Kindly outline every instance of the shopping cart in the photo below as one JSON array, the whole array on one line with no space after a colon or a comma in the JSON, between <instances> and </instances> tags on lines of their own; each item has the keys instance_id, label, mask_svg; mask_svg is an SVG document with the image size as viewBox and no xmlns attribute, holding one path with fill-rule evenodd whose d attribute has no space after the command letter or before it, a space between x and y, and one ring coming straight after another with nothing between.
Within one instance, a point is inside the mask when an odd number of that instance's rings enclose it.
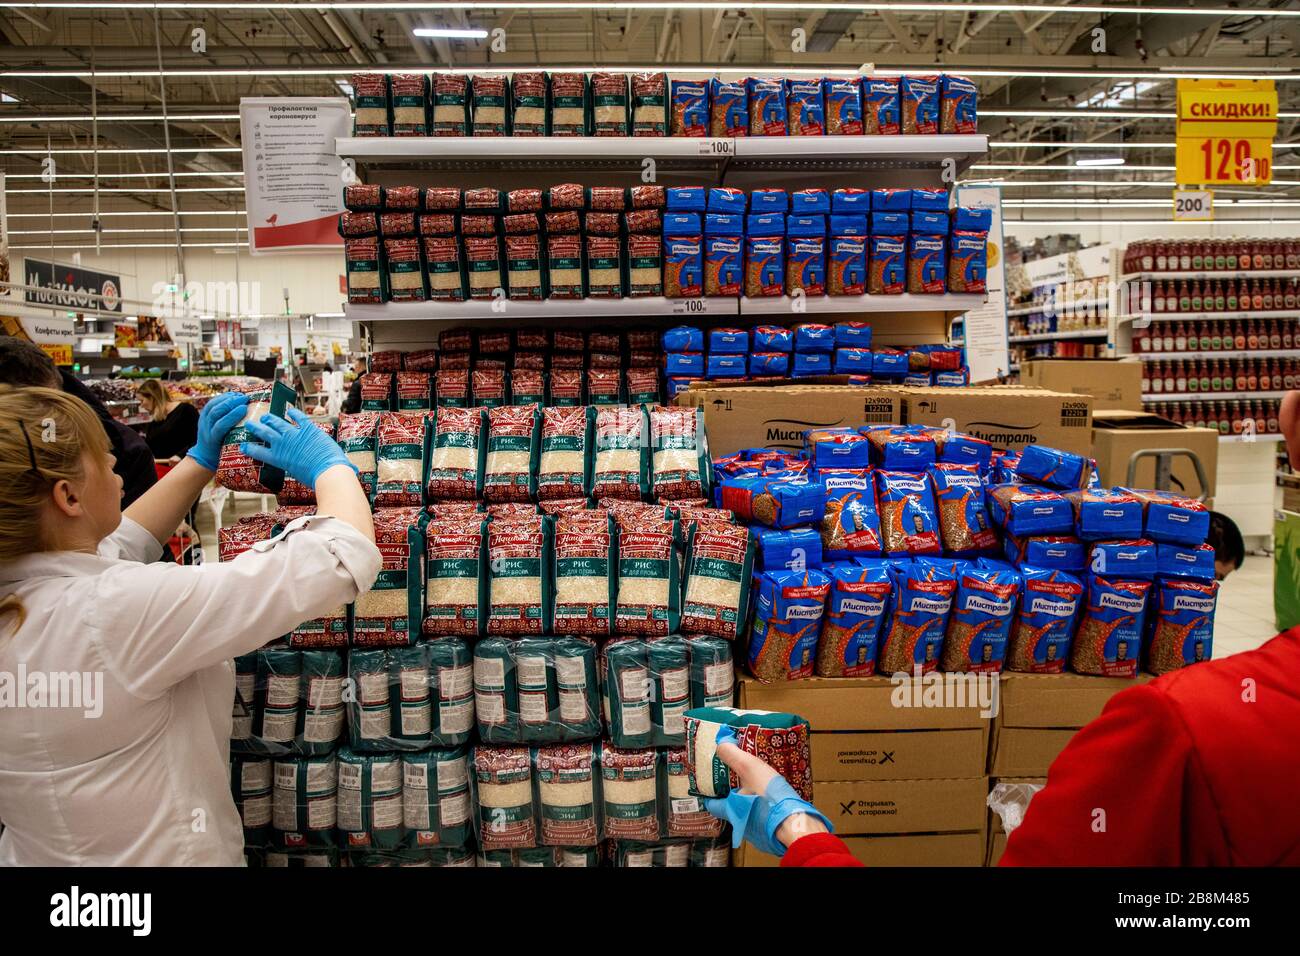
<instances>
[{"instance_id":1,"label":"shopping cart","mask_svg":"<svg viewBox=\"0 0 1300 956\"><path fill-rule=\"evenodd\" d=\"M199 538L195 528L196 518L194 506L191 506L184 526L165 543L171 554L171 559L180 564L201 564L201 550ZM155 473L160 480L176 465L169 460L155 459Z\"/></svg>"},{"instance_id":2,"label":"shopping cart","mask_svg":"<svg viewBox=\"0 0 1300 956\"><path fill-rule=\"evenodd\" d=\"M1203 502L1207 499L1208 480L1202 463L1195 451L1184 448L1139 449L1133 453L1128 462L1125 487L1135 487L1139 467L1143 459L1150 458L1155 459L1155 468L1154 479L1151 486L1154 490L1175 492L1186 495L1186 488L1174 488L1173 465L1176 458L1189 458L1201 490L1195 499Z\"/></svg>"}]
</instances>

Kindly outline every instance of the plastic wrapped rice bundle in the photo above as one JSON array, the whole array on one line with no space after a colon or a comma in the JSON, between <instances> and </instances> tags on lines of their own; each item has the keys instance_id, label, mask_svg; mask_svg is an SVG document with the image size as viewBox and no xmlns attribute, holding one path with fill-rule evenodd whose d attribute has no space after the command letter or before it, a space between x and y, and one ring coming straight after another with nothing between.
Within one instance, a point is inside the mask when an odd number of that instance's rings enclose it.
<instances>
[{"instance_id":1,"label":"plastic wrapped rice bundle","mask_svg":"<svg viewBox=\"0 0 1300 956\"><path fill-rule=\"evenodd\" d=\"M705 635L686 636L691 669L690 678L691 707L730 706L734 697L734 668L731 641Z\"/></svg>"},{"instance_id":2,"label":"plastic wrapped rice bundle","mask_svg":"<svg viewBox=\"0 0 1300 956\"><path fill-rule=\"evenodd\" d=\"M586 493L591 468L590 447L591 416L585 406L569 407L550 407L541 409L541 441L536 493L539 499L566 498L580 496Z\"/></svg>"},{"instance_id":3,"label":"plastic wrapped rice bundle","mask_svg":"<svg viewBox=\"0 0 1300 956\"><path fill-rule=\"evenodd\" d=\"M469 785L467 748L459 746L448 749L435 749L402 756L403 780L403 818L409 841L414 847L463 847L470 843L472 832L472 802Z\"/></svg>"},{"instance_id":4,"label":"plastic wrapped rice bundle","mask_svg":"<svg viewBox=\"0 0 1300 956\"><path fill-rule=\"evenodd\" d=\"M427 635L459 635L469 637L480 636L485 622L480 609L486 606L487 548L487 523L482 517L468 513L460 517L434 518L425 527L426 549L426 600L422 631Z\"/></svg>"},{"instance_id":5,"label":"plastic wrapped rice bundle","mask_svg":"<svg viewBox=\"0 0 1300 956\"><path fill-rule=\"evenodd\" d=\"M235 753L280 755L295 753L307 755L328 753L343 735L344 715L342 698L343 662L340 655L332 651L301 651L271 646L236 660L236 693L232 724L231 750Z\"/></svg>"},{"instance_id":6,"label":"plastic wrapped rice bundle","mask_svg":"<svg viewBox=\"0 0 1300 956\"><path fill-rule=\"evenodd\" d=\"M699 797L691 793L688 754L687 749L683 746L665 750L661 765L661 774L664 778L663 789L665 796L665 835L669 838L683 838L718 837L724 832L725 822L715 817L705 809Z\"/></svg>"},{"instance_id":7,"label":"plastic wrapped rice bundle","mask_svg":"<svg viewBox=\"0 0 1300 956\"><path fill-rule=\"evenodd\" d=\"M481 492L486 445L483 441L483 411L477 408L455 408L441 407L438 411L431 436L427 485L426 491L430 501L478 499Z\"/></svg>"},{"instance_id":8,"label":"plastic wrapped rice bundle","mask_svg":"<svg viewBox=\"0 0 1300 956\"><path fill-rule=\"evenodd\" d=\"M1058 492L1037 486L1021 484L1002 484L988 489L989 510L991 517L1010 535L1018 537L1063 534L1068 535L1074 532L1073 509L1068 501Z\"/></svg>"},{"instance_id":9,"label":"plastic wrapped rice bundle","mask_svg":"<svg viewBox=\"0 0 1300 956\"><path fill-rule=\"evenodd\" d=\"M690 866L692 842L686 840L668 841L656 843L647 843L639 841L621 840L613 844L613 865L617 868L682 868Z\"/></svg>"},{"instance_id":10,"label":"plastic wrapped rice bundle","mask_svg":"<svg viewBox=\"0 0 1300 956\"><path fill-rule=\"evenodd\" d=\"M338 848L296 849L269 847L262 858L261 865L267 868L336 868L340 866L340 854ZM249 866L258 865L250 858Z\"/></svg>"},{"instance_id":11,"label":"plastic wrapped rice bundle","mask_svg":"<svg viewBox=\"0 0 1300 956\"><path fill-rule=\"evenodd\" d=\"M650 703L654 685L650 677L647 641L638 638L622 637L610 641L602 648L599 659L599 669L603 711L609 739L617 746L626 748L649 747L655 738Z\"/></svg>"},{"instance_id":12,"label":"plastic wrapped rice bundle","mask_svg":"<svg viewBox=\"0 0 1300 956\"><path fill-rule=\"evenodd\" d=\"M671 406L655 406L649 410L649 432L653 455L652 482L652 495L656 498L686 498L708 496L711 467L703 421L703 410L699 408Z\"/></svg>"},{"instance_id":13,"label":"plastic wrapped rice bundle","mask_svg":"<svg viewBox=\"0 0 1300 956\"><path fill-rule=\"evenodd\" d=\"M819 570L767 572L759 577L748 654L748 669L761 681L794 680L812 675L818 634L830 589L830 579Z\"/></svg>"},{"instance_id":14,"label":"plastic wrapped rice bundle","mask_svg":"<svg viewBox=\"0 0 1300 956\"><path fill-rule=\"evenodd\" d=\"M338 774L336 757L332 753L324 756L277 758L273 768L272 839L276 844L287 848L332 847L335 843Z\"/></svg>"},{"instance_id":15,"label":"plastic wrapped rice bundle","mask_svg":"<svg viewBox=\"0 0 1300 956\"><path fill-rule=\"evenodd\" d=\"M400 845L405 835L403 817L402 765L400 756L388 754L358 754L345 747L338 751L337 827L341 843L349 847L375 847L393 849Z\"/></svg>"},{"instance_id":16,"label":"plastic wrapped rice bundle","mask_svg":"<svg viewBox=\"0 0 1300 956\"><path fill-rule=\"evenodd\" d=\"M513 747L475 746L471 755L477 794L477 808L476 827L479 845L484 851L505 850L536 846L538 834L537 816L534 801L531 753L528 747Z\"/></svg>"},{"instance_id":17,"label":"plastic wrapped rice bundle","mask_svg":"<svg viewBox=\"0 0 1300 956\"><path fill-rule=\"evenodd\" d=\"M398 412L387 412L380 415L377 428L376 481L373 503L377 507L417 506L423 504L425 490L423 485L425 417Z\"/></svg>"},{"instance_id":18,"label":"plastic wrapped rice bundle","mask_svg":"<svg viewBox=\"0 0 1300 956\"><path fill-rule=\"evenodd\" d=\"M597 737L601 731L601 711L597 670L598 651L594 642L586 637L568 636L551 639L558 704L559 723L561 730L560 740L579 740Z\"/></svg>"},{"instance_id":19,"label":"plastic wrapped rice bundle","mask_svg":"<svg viewBox=\"0 0 1300 956\"><path fill-rule=\"evenodd\" d=\"M467 743L474 724L474 710L471 655L468 646L462 638L448 637L421 642L409 648L382 650L352 650L347 661L355 698L347 705L351 748L359 752L421 750L431 746L446 747Z\"/></svg>"},{"instance_id":20,"label":"plastic wrapped rice bundle","mask_svg":"<svg viewBox=\"0 0 1300 956\"><path fill-rule=\"evenodd\" d=\"M423 604L421 566L425 544L420 524L422 510L414 508L379 508L373 516L376 541L383 556L382 570L371 590L359 594L354 606L352 642L354 647L377 646L399 646L413 644L419 635Z\"/></svg>"},{"instance_id":21,"label":"plastic wrapped rice bundle","mask_svg":"<svg viewBox=\"0 0 1300 956\"><path fill-rule=\"evenodd\" d=\"M236 754L231 756L231 782L232 796L241 819L246 847L266 847L271 831L273 766L270 758L242 756Z\"/></svg>"},{"instance_id":22,"label":"plastic wrapped rice bundle","mask_svg":"<svg viewBox=\"0 0 1300 956\"><path fill-rule=\"evenodd\" d=\"M615 632L653 637L678 631L680 616L679 570L676 546L679 526L675 520L630 517L619 519L618 548L618 579Z\"/></svg>"},{"instance_id":23,"label":"plastic wrapped rice bundle","mask_svg":"<svg viewBox=\"0 0 1300 956\"><path fill-rule=\"evenodd\" d=\"M754 559L754 541L745 525L705 522L688 531L688 555L686 560L680 626L686 633L711 634L730 639L738 638L743 628Z\"/></svg>"},{"instance_id":24,"label":"plastic wrapped rice bundle","mask_svg":"<svg viewBox=\"0 0 1300 956\"><path fill-rule=\"evenodd\" d=\"M539 515L535 517L492 521L488 532L490 608L486 633L493 635L543 634L551 618L551 593L553 544L551 518Z\"/></svg>"},{"instance_id":25,"label":"plastic wrapped rice bundle","mask_svg":"<svg viewBox=\"0 0 1300 956\"><path fill-rule=\"evenodd\" d=\"M660 754L655 749L621 749L603 742L599 754L602 788L603 836L610 839L654 842L660 838L657 775Z\"/></svg>"},{"instance_id":26,"label":"plastic wrapped rice bundle","mask_svg":"<svg viewBox=\"0 0 1300 956\"><path fill-rule=\"evenodd\" d=\"M548 499L540 501L538 505L539 511L544 514L554 516L587 510L587 498Z\"/></svg>"},{"instance_id":27,"label":"plastic wrapped rice bundle","mask_svg":"<svg viewBox=\"0 0 1300 956\"><path fill-rule=\"evenodd\" d=\"M628 407L607 407L597 409L594 430L594 452L592 496L596 498L608 497L640 501L649 490L648 427L643 409Z\"/></svg>"},{"instance_id":28,"label":"plastic wrapped rice bundle","mask_svg":"<svg viewBox=\"0 0 1300 956\"><path fill-rule=\"evenodd\" d=\"M538 463L540 420L537 406L531 404L522 406L506 406L489 409L487 413L488 425L487 449L483 485L483 497L489 501L527 501L536 496L536 474Z\"/></svg>"},{"instance_id":29,"label":"plastic wrapped rice bundle","mask_svg":"<svg viewBox=\"0 0 1300 956\"><path fill-rule=\"evenodd\" d=\"M598 783L600 774L597 743L545 745L533 750L534 773L537 781L540 830L540 843L550 846L576 847L598 845L600 833Z\"/></svg>"},{"instance_id":30,"label":"plastic wrapped rice bundle","mask_svg":"<svg viewBox=\"0 0 1300 956\"><path fill-rule=\"evenodd\" d=\"M811 765L811 728L808 721L797 715L721 707L693 709L686 716L686 757L691 793L710 798L725 798L739 782L717 755L718 733L726 727L735 737L735 744L740 750L758 757L777 770L803 799L813 802L813 787Z\"/></svg>"},{"instance_id":31,"label":"plastic wrapped rice bundle","mask_svg":"<svg viewBox=\"0 0 1300 956\"><path fill-rule=\"evenodd\" d=\"M616 569L614 559L614 526L608 511L584 510L556 517L554 536L555 562L555 588L552 632L559 634L576 634L608 637L612 632Z\"/></svg>"}]
</instances>

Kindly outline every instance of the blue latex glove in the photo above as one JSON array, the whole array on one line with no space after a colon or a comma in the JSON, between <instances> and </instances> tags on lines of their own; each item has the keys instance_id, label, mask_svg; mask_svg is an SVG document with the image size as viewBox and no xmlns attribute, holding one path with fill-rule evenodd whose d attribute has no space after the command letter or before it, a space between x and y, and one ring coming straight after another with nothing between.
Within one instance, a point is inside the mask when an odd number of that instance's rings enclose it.
<instances>
[{"instance_id":1,"label":"blue latex glove","mask_svg":"<svg viewBox=\"0 0 1300 956\"><path fill-rule=\"evenodd\" d=\"M209 401L201 411L197 428L197 442L186 455L209 471L217 471L222 442L228 432L240 423L245 415L248 399L247 394L231 392L223 394Z\"/></svg>"},{"instance_id":2,"label":"blue latex glove","mask_svg":"<svg viewBox=\"0 0 1300 956\"><path fill-rule=\"evenodd\" d=\"M734 849L746 839L760 851L778 857L783 856L787 848L775 837L778 830L791 815L802 813L816 818L824 824L829 832L834 830L831 822L813 806L798 795L785 778L774 772L761 794L745 793L733 789L726 798L711 798L704 801L706 808L712 815L731 823ZM720 748L725 743L735 744L737 739L731 727L723 727L718 734L717 741Z\"/></svg>"},{"instance_id":3,"label":"blue latex glove","mask_svg":"<svg viewBox=\"0 0 1300 956\"><path fill-rule=\"evenodd\" d=\"M356 472L356 468L348 459L340 446L298 409L290 407L287 411L288 420L269 414L263 415L260 422L249 422L247 426L251 434L265 445L246 443L240 445L241 451L256 460L278 468L308 487L313 487L321 474L331 467L343 464Z\"/></svg>"}]
</instances>

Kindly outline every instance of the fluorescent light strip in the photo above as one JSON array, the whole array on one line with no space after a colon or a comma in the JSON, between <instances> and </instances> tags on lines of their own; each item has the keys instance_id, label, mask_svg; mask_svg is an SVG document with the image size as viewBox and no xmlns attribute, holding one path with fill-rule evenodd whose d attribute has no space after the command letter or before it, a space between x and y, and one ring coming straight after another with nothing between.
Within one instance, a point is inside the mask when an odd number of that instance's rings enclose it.
<instances>
[{"instance_id":1,"label":"fluorescent light strip","mask_svg":"<svg viewBox=\"0 0 1300 956\"><path fill-rule=\"evenodd\" d=\"M1209 222L1197 221L1109 218L1105 219L1043 220L1004 217L1003 221L1004 225L1016 225L1053 227L1100 226L1109 227L1119 225L1150 226L1207 226L1222 225L1226 223L1264 225L1300 225L1300 219L1220 218Z\"/></svg>"},{"instance_id":2,"label":"fluorescent light strip","mask_svg":"<svg viewBox=\"0 0 1300 956\"><path fill-rule=\"evenodd\" d=\"M412 32L415 37L424 38L469 39L485 39L488 35L488 31L481 29L428 28L415 28Z\"/></svg>"},{"instance_id":3,"label":"fluorescent light strip","mask_svg":"<svg viewBox=\"0 0 1300 956\"><path fill-rule=\"evenodd\" d=\"M176 249L176 243L119 243L117 244L106 244L102 249ZM241 249L247 247L245 242L229 242L223 243L213 242L211 243L182 243L182 248L230 248ZM44 245L18 245L10 246L11 250L30 251L43 251L52 248L48 243ZM55 244L54 249L65 250L89 249L86 244L73 243Z\"/></svg>"},{"instance_id":4,"label":"fluorescent light strip","mask_svg":"<svg viewBox=\"0 0 1300 956\"><path fill-rule=\"evenodd\" d=\"M95 229L54 229L52 230L10 230L8 234L12 236L27 235L70 235L95 234ZM174 231L166 226L156 228L137 228L105 229L100 231L101 235L170 233ZM180 233L210 232L247 232L246 227L181 227Z\"/></svg>"},{"instance_id":5,"label":"fluorescent light strip","mask_svg":"<svg viewBox=\"0 0 1300 956\"><path fill-rule=\"evenodd\" d=\"M29 189L5 190L8 195L22 195L77 194L92 194L97 192L101 194L126 193L137 194L167 194L173 191L167 188L109 187L96 189L95 187L73 187L54 189ZM244 193L244 187L177 187L175 193Z\"/></svg>"},{"instance_id":6,"label":"fluorescent light strip","mask_svg":"<svg viewBox=\"0 0 1300 956\"><path fill-rule=\"evenodd\" d=\"M218 2L199 0L163 0L156 2L97 3L86 0L32 0L32 2L0 2L0 9L91 9L102 13L105 9L146 10L196 10L229 12L248 11L293 10L308 12L325 12L334 10L428 12L446 11L448 5L388 0L358 0L354 2L287 2L283 0L250 0ZM1055 13L1064 10L1061 4L1032 3L948 2L892 2L872 4L839 3L810 0L755 0L743 6L747 9L775 11L814 11L851 10L868 14L874 11L960 13L967 11L985 12ZM678 9L717 11L737 10L736 4L715 0L689 0L680 3L669 0L612 0L598 3L587 0L472 0L454 6L463 11L645 11ZM1283 9L1194 8L1183 6L1137 6L1110 3L1069 6L1069 12L1114 15L1164 15L1223 18L1227 17L1298 18L1300 11Z\"/></svg>"},{"instance_id":7,"label":"fluorescent light strip","mask_svg":"<svg viewBox=\"0 0 1300 956\"><path fill-rule=\"evenodd\" d=\"M28 218L48 219L52 216L56 218L93 218L94 212L11 212L7 212L7 219ZM148 217L163 216L170 217L174 214L169 210L133 210L129 211L101 211L99 215L101 219L109 217ZM246 210L180 210L178 216L246 216Z\"/></svg>"},{"instance_id":8,"label":"fluorescent light strip","mask_svg":"<svg viewBox=\"0 0 1300 956\"><path fill-rule=\"evenodd\" d=\"M136 155L148 155L165 154L169 152L168 148L106 148L96 149L60 147L56 148L18 148L0 149L0 155L30 155L35 156L58 155ZM173 147L170 152L174 154L219 154L242 153L241 147Z\"/></svg>"},{"instance_id":9,"label":"fluorescent light strip","mask_svg":"<svg viewBox=\"0 0 1300 956\"><path fill-rule=\"evenodd\" d=\"M176 178L188 177L193 178L241 178L245 175L241 169L225 172L193 171L176 171L174 174ZM167 171L144 173L98 173L98 179L166 179L169 175ZM82 172L71 172L57 170L57 179L95 179L97 174ZM7 180L41 180L45 173L10 173L5 175Z\"/></svg>"},{"instance_id":10,"label":"fluorescent light strip","mask_svg":"<svg viewBox=\"0 0 1300 956\"><path fill-rule=\"evenodd\" d=\"M0 116L0 124L25 124L43 122L49 123L72 122L160 122L213 121L238 121L239 113L226 113L171 115L165 117L161 114L104 115L96 116L80 114L21 116L5 115Z\"/></svg>"}]
</instances>

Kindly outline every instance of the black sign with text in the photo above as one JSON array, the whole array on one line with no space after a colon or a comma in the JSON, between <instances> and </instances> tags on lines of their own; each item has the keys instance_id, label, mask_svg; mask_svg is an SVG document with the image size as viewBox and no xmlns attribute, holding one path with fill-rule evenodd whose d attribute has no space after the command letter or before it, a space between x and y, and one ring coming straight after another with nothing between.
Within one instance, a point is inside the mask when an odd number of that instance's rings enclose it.
<instances>
[{"instance_id":1,"label":"black sign with text","mask_svg":"<svg viewBox=\"0 0 1300 956\"><path fill-rule=\"evenodd\" d=\"M74 266L27 258L24 267L25 285L31 287L25 293L25 301L31 303L49 304L74 310L89 309L122 312L121 277Z\"/></svg>"}]
</instances>

